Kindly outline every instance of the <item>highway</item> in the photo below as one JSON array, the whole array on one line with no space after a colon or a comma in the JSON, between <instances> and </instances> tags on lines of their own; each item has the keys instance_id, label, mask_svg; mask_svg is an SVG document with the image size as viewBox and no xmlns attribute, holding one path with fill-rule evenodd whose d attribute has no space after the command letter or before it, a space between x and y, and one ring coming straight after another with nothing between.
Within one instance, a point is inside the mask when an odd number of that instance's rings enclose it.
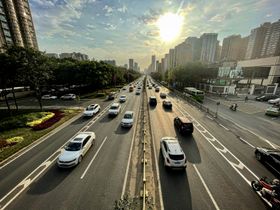
<instances>
[{"instance_id":1,"label":"highway","mask_svg":"<svg viewBox=\"0 0 280 210\"><path fill-rule=\"evenodd\" d=\"M101 112L92 118L85 119L81 116L27 151L14 160L0 167L0 209L26 209L30 210L45 209L113 209L115 200L120 199L125 190L126 176L130 150L136 130L135 124L131 129L124 129L119 126L125 111L131 110L135 112L137 120L142 99L142 95L135 95L135 91L130 93L127 89L120 92L128 97L126 102L122 104L122 112L115 118L108 118L108 108L113 101L107 101L101 104ZM250 187L250 182L258 177L266 176L271 178L275 177L269 170L254 158L254 148L258 146L270 147L270 144L257 137L253 134L237 126L230 121L222 119L214 119L161 86L161 92L166 92L168 99L172 101L173 107L172 111L165 110L162 106L162 100L156 90L146 88L147 96L156 96L158 103L155 108L149 107L150 124L156 153L156 163L159 169L160 193L163 203L163 208L167 210L206 209L220 210L225 209L266 209L266 205ZM96 141L94 146L87 154L79 166L70 169L61 169L57 167L56 161L61 149L70 138L80 131L93 131L96 135ZM172 136L178 139L186 155L188 164L186 170L166 170L160 152L160 139L165 136ZM174 129L173 120L177 116L186 116L192 120L194 125L194 133L189 136L182 136Z\"/></svg>"},{"instance_id":2,"label":"highway","mask_svg":"<svg viewBox=\"0 0 280 210\"><path fill-rule=\"evenodd\" d=\"M34 170L36 174L43 170L41 175L36 179L11 202L6 209L108 209L112 209L115 201L121 197L129 154L130 146L133 139L134 126L130 129L122 129L119 125L125 111L130 110L134 111L137 118L140 102L140 96L135 95L135 92L129 94L127 90L122 92L126 94L128 98L126 102L122 104L122 111L116 118L109 118L107 112L108 106L112 101L103 105L101 111L105 108L105 112L96 116L96 120L92 119L84 119L81 117L54 135L48 138L43 142L0 170L0 176L4 178L0 180L1 198L1 206L4 206L10 199L3 200L4 195L12 191L8 198L12 197L17 193L17 189L13 191L12 189L24 179L26 184L29 177L35 177L31 174ZM44 161L50 159L52 154L56 153L55 157L59 154L58 149L80 130L87 131L93 131L96 135L96 141L94 146L87 154L80 165L72 169L59 169L56 165L56 158L51 158L52 161L48 167L45 167Z\"/></svg>"}]
</instances>

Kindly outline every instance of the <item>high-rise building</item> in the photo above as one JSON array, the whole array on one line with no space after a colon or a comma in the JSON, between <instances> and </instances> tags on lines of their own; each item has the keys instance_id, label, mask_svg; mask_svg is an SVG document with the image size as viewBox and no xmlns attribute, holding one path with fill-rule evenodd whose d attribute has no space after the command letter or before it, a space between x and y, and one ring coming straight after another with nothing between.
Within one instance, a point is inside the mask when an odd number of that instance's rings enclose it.
<instances>
[{"instance_id":1,"label":"high-rise building","mask_svg":"<svg viewBox=\"0 0 280 210\"><path fill-rule=\"evenodd\" d=\"M200 37L201 41L201 50L200 61L204 62L205 63L213 63L215 62L215 58L217 45L217 38L218 34L216 33L205 33Z\"/></svg>"},{"instance_id":2,"label":"high-rise building","mask_svg":"<svg viewBox=\"0 0 280 210\"><path fill-rule=\"evenodd\" d=\"M186 65L189 62L193 60L192 51L192 47L191 45L186 43L187 42L183 42L181 43L175 47L174 51L175 55L174 66L182 66Z\"/></svg>"},{"instance_id":3,"label":"high-rise building","mask_svg":"<svg viewBox=\"0 0 280 210\"><path fill-rule=\"evenodd\" d=\"M70 58L81 61L89 60L88 55L84 54L77 52L79 53L74 52L72 53L62 53L59 55L61 59L66 58Z\"/></svg>"},{"instance_id":4,"label":"high-rise building","mask_svg":"<svg viewBox=\"0 0 280 210\"><path fill-rule=\"evenodd\" d=\"M163 71L164 72L166 72L169 68L169 54L165 54L164 60Z\"/></svg>"},{"instance_id":5,"label":"high-rise building","mask_svg":"<svg viewBox=\"0 0 280 210\"><path fill-rule=\"evenodd\" d=\"M192 53L193 62L194 61L198 61L200 59L201 51L201 39L200 39L196 37L189 37L185 40L186 44L187 44L191 45Z\"/></svg>"},{"instance_id":6,"label":"high-rise building","mask_svg":"<svg viewBox=\"0 0 280 210\"><path fill-rule=\"evenodd\" d=\"M116 61L114 60L103 60L103 62L111 65L116 66Z\"/></svg>"},{"instance_id":7,"label":"high-rise building","mask_svg":"<svg viewBox=\"0 0 280 210\"><path fill-rule=\"evenodd\" d=\"M156 70L156 56L154 55L152 55L151 60L151 72L155 72Z\"/></svg>"},{"instance_id":8,"label":"high-rise building","mask_svg":"<svg viewBox=\"0 0 280 210\"><path fill-rule=\"evenodd\" d=\"M241 38L241 44L240 44L238 60L244 60L245 58L247 48L249 39L249 36Z\"/></svg>"},{"instance_id":9,"label":"high-rise building","mask_svg":"<svg viewBox=\"0 0 280 210\"><path fill-rule=\"evenodd\" d=\"M167 69L171 69L175 67L175 50L173 49L169 49L169 68Z\"/></svg>"},{"instance_id":10,"label":"high-rise building","mask_svg":"<svg viewBox=\"0 0 280 210\"><path fill-rule=\"evenodd\" d=\"M136 62L134 62L134 66L133 69L134 71L138 71L138 63Z\"/></svg>"},{"instance_id":11,"label":"high-rise building","mask_svg":"<svg viewBox=\"0 0 280 210\"><path fill-rule=\"evenodd\" d=\"M242 40L241 35L232 35L223 39L223 42L221 54L221 60L224 61L237 61L239 56L239 50L241 46Z\"/></svg>"},{"instance_id":12,"label":"high-rise building","mask_svg":"<svg viewBox=\"0 0 280 210\"><path fill-rule=\"evenodd\" d=\"M221 53L222 47L219 43L219 41L217 41L217 43L215 55L215 60L214 58L215 62L220 62L221 57Z\"/></svg>"},{"instance_id":13,"label":"high-rise building","mask_svg":"<svg viewBox=\"0 0 280 210\"><path fill-rule=\"evenodd\" d=\"M28 0L0 0L0 48L7 46L15 45L16 46L27 47L31 48L38 49L38 46L34 26L29 5Z\"/></svg>"},{"instance_id":14,"label":"high-rise building","mask_svg":"<svg viewBox=\"0 0 280 210\"><path fill-rule=\"evenodd\" d=\"M133 70L134 64L134 60L133 59L129 59L129 64L128 69L129 69Z\"/></svg>"},{"instance_id":15,"label":"high-rise building","mask_svg":"<svg viewBox=\"0 0 280 210\"><path fill-rule=\"evenodd\" d=\"M259 27L251 30L251 34L250 34L247 48L246 52L245 59L252 59L259 58L261 57L261 53L266 35L267 31L270 27L271 23L267 22L266 22Z\"/></svg>"},{"instance_id":16,"label":"high-rise building","mask_svg":"<svg viewBox=\"0 0 280 210\"><path fill-rule=\"evenodd\" d=\"M261 50L261 57L265 57L276 56L280 55L280 18L278 21L271 24L267 30L265 36L263 46Z\"/></svg>"}]
</instances>

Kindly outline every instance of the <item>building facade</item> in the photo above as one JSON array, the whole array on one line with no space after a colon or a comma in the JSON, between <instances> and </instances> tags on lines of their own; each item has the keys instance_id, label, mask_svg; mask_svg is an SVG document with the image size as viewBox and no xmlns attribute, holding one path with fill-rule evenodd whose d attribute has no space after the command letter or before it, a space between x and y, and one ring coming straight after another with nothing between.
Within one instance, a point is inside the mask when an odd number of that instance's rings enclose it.
<instances>
[{"instance_id":1,"label":"building facade","mask_svg":"<svg viewBox=\"0 0 280 210\"><path fill-rule=\"evenodd\" d=\"M128 69L129 69L133 70L134 64L134 60L130 58L129 61Z\"/></svg>"},{"instance_id":2,"label":"building facade","mask_svg":"<svg viewBox=\"0 0 280 210\"><path fill-rule=\"evenodd\" d=\"M209 63L213 63L215 62L215 58L217 46L217 38L218 34L216 33L205 33L200 37L201 41L201 51L200 60L201 62L209 64Z\"/></svg>"},{"instance_id":3,"label":"building facade","mask_svg":"<svg viewBox=\"0 0 280 210\"><path fill-rule=\"evenodd\" d=\"M0 48L3 49L4 47L13 45L23 47L38 49L37 39L32 18L31 12L28 0L0 0Z\"/></svg>"}]
</instances>

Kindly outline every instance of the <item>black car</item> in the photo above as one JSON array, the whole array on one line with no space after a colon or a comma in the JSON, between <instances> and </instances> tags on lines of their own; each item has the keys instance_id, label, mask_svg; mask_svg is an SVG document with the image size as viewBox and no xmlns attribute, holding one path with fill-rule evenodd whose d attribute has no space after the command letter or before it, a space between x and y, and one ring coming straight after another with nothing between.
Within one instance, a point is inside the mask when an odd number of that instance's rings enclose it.
<instances>
[{"instance_id":1,"label":"black car","mask_svg":"<svg viewBox=\"0 0 280 210\"><path fill-rule=\"evenodd\" d=\"M271 99L275 99L279 97L280 96L274 95L261 95L257 97L256 96L255 100L260 101L267 101Z\"/></svg>"},{"instance_id":2,"label":"black car","mask_svg":"<svg viewBox=\"0 0 280 210\"><path fill-rule=\"evenodd\" d=\"M255 151L255 155L257 160L266 164L273 170L278 173L279 177L280 175L280 150L273 149L267 148L257 147Z\"/></svg>"},{"instance_id":3,"label":"black car","mask_svg":"<svg viewBox=\"0 0 280 210\"><path fill-rule=\"evenodd\" d=\"M167 109L172 109L172 104L170 100L164 100L163 103L163 107Z\"/></svg>"},{"instance_id":4,"label":"black car","mask_svg":"<svg viewBox=\"0 0 280 210\"><path fill-rule=\"evenodd\" d=\"M188 118L184 117L175 117L174 120L174 125L177 130L178 128L178 131L182 134L192 134L193 132L193 124Z\"/></svg>"},{"instance_id":5,"label":"black car","mask_svg":"<svg viewBox=\"0 0 280 210\"><path fill-rule=\"evenodd\" d=\"M156 106L157 105L157 101L155 96L150 96L149 99L149 104L152 106Z\"/></svg>"}]
</instances>

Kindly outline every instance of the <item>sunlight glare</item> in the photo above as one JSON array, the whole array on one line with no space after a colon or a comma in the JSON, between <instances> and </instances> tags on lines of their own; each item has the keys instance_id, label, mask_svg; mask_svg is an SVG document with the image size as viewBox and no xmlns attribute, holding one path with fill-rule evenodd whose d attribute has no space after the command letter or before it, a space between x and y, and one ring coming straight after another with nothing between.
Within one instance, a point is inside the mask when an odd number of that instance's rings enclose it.
<instances>
[{"instance_id":1,"label":"sunlight glare","mask_svg":"<svg viewBox=\"0 0 280 210\"><path fill-rule=\"evenodd\" d=\"M157 25L159 28L160 32L160 36L163 41L171 41L175 39L180 34L183 23L183 17L177 14L172 13L168 13L159 17L158 22L157 20Z\"/></svg>"}]
</instances>

